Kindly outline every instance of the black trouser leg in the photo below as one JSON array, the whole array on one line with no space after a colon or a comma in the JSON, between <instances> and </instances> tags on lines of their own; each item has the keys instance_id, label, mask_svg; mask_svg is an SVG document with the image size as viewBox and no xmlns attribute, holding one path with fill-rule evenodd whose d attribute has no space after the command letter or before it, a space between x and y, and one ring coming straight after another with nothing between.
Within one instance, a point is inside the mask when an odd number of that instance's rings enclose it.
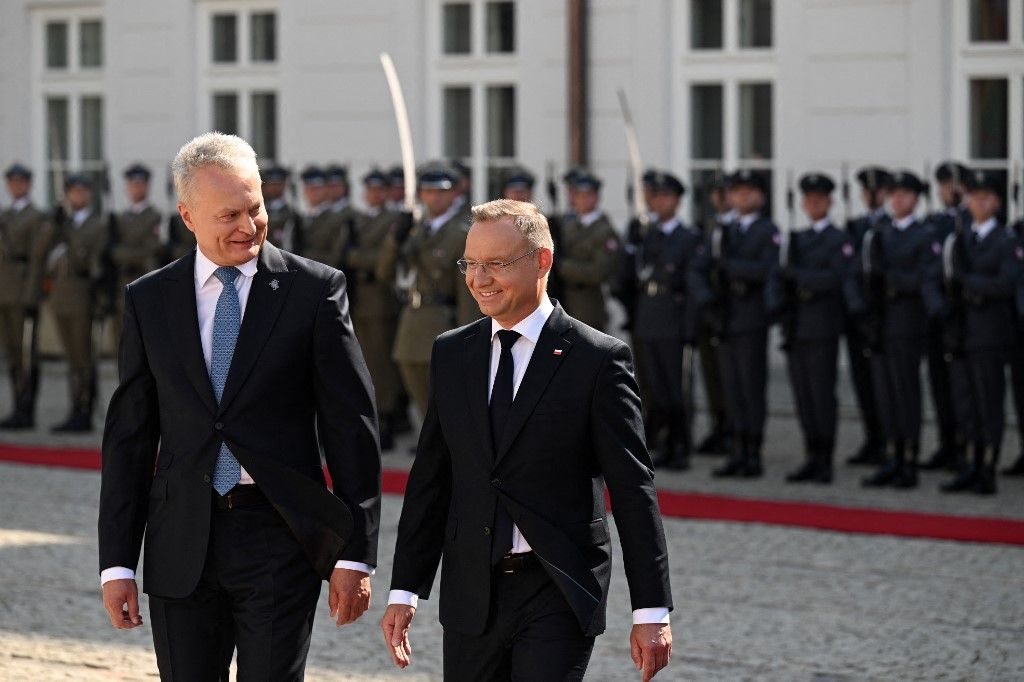
<instances>
[{"instance_id":1,"label":"black trouser leg","mask_svg":"<svg viewBox=\"0 0 1024 682\"><path fill-rule=\"evenodd\" d=\"M935 454L944 461L950 457L955 446L956 430L956 421L951 384L949 365L946 359L945 346L941 323L931 323L927 340L927 361L930 393L938 428L939 448Z\"/></svg>"},{"instance_id":2,"label":"black trouser leg","mask_svg":"<svg viewBox=\"0 0 1024 682\"><path fill-rule=\"evenodd\" d=\"M865 445L877 449L883 447L884 436L872 380L871 360L866 354L866 348L863 336L858 326L854 324L848 324L846 332L846 343L850 374L865 436Z\"/></svg>"}]
</instances>

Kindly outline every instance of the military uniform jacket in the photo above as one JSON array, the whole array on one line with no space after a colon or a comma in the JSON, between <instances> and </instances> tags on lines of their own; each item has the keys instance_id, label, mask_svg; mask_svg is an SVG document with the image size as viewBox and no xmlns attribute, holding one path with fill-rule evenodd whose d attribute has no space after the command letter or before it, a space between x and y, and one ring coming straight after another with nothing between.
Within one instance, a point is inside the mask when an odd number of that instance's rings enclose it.
<instances>
[{"instance_id":1,"label":"military uniform jacket","mask_svg":"<svg viewBox=\"0 0 1024 682\"><path fill-rule=\"evenodd\" d=\"M727 251L723 254L722 267L729 281L726 328L728 336L754 332L767 328L769 324L766 301L765 286L778 261L779 230L769 218L761 216L744 230L738 221L727 227L729 232Z\"/></svg>"},{"instance_id":2,"label":"military uniform jacket","mask_svg":"<svg viewBox=\"0 0 1024 682\"><path fill-rule=\"evenodd\" d=\"M925 335L929 318L940 314L945 306L941 288L941 244L932 230L928 225L915 221L903 230L890 223L883 227L879 233L882 257L881 270L885 285L885 299L882 320L884 338L921 337Z\"/></svg>"},{"instance_id":3,"label":"military uniform jacket","mask_svg":"<svg viewBox=\"0 0 1024 682\"><path fill-rule=\"evenodd\" d=\"M456 262L463 256L469 226L463 213L457 213L434 231L426 221L416 225L404 243L400 247L391 236L386 240L383 273L394 272L394 265L399 258L409 271L415 270L414 281L405 295L406 303L401 313L393 355L395 362L429 363L432 343L437 336L462 324L466 324L480 317L479 310L465 283L465 277L459 272Z\"/></svg>"},{"instance_id":4,"label":"military uniform jacket","mask_svg":"<svg viewBox=\"0 0 1024 682\"><path fill-rule=\"evenodd\" d=\"M181 217L179 213L175 210L170 217L168 228L167 261L171 261L176 260L194 251L196 247L196 240L194 235L188 228Z\"/></svg>"},{"instance_id":5,"label":"military uniform jacket","mask_svg":"<svg viewBox=\"0 0 1024 682\"><path fill-rule=\"evenodd\" d=\"M326 209L307 220L302 232L302 256L330 266L340 268L344 250L349 240L349 224L341 213Z\"/></svg>"},{"instance_id":6,"label":"military uniform jacket","mask_svg":"<svg viewBox=\"0 0 1024 682\"><path fill-rule=\"evenodd\" d=\"M18 211L9 208L0 213L0 305L36 306L42 295L42 279L44 274L46 258L53 235L53 229L48 216L29 203Z\"/></svg>"},{"instance_id":7,"label":"military uniform jacket","mask_svg":"<svg viewBox=\"0 0 1024 682\"><path fill-rule=\"evenodd\" d=\"M961 274L966 326L965 349L973 349L1007 347L1014 341L1014 303L1015 285L1019 281L1024 253L1017 246L1008 232L1001 225L997 225L980 241L973 232L966 238L964 270Z\"/></svg>"},{"instance_id":8,"label":"military uniform jacket","mask_svg":"<svg viewBox=\"0 0 1024 682\"><path fill-rule=\"evenodd\" d=\"M654 224L644 237L639 255L640 269L638 298L636 308L636 321L634 335L641 340L680 339L691 341L695 338L695 305L687 289L688 273L701 242L701 237L693 230L681 223L668 235Z\"/></svg>"},{"instance_id":9,"label":"military uniform jacket","mask_svg":"<svg viewBox=\"0 0 1024 682\"><path fill-rule=\"evenodd\" d=\"M96 296L96 287L102 272L101 258L109 242L109 221L108 216L92 212L77 228L74 223L70 214L60 227L57 236L57 245L51 253L51 270L54 280L49 303L54 313L64 315L93 315Z\"/></svg>"},{"instance_id":10,"label":"military uniform jacket","mask_svg":"<svg viewBox=\"0 0 1024 682\"><path fill-rule=\"evenodd\" d=\"M158 254L160 247L159 237L160 213L150 205L143 210L139 212L125 211L118 220L116 242L112 247L110 253L111 260L117 269L120 288L158 267Z\"/></svg>"},{"instance_id":11,"label":"military uniform jacket","mask_svg":"<svg viewBox=\"0 0 1024 682\"><path fill-rule=\"evenodd\" d=\"M273 244L279 248L285 248L290 251L297 252L302 248L298 242L301 231L301 218L298 212L286 201L273 209L268 208L268 237ZM286 246L281 246L289 235L292 242Z\"/></svg>"},{"instance_id":12,"label":"military uniform jacket","mask_svg":"<svg viewBox=\"0 0 1024 682\"><path fill-rule=\"evenodd\" d=\"M347 250L344 260L348 277L356 282L357 286L352 305L353 317L359 319L392 319L398 317L400 305L394 290L394 276L378 278L378 267L384 257L383 247L398 215L395 212L382 210L375 215L363 214L357 224L355 244Z\"/></svg>"},{"instance_id":13,"label":"military uniform jacket","mask_svg":"<svg viewBox=\"0 0 1024 682\"><path fill-rule=\"evenodd\" d=\"M620 240L607 216L603 214L587 227L574 215L566 219L561 226L562 253L555 253L555 266L563 285L564 307L569 314L588 324L603 326L607 320L603 287L615 271L619 258Z\"/></svg>"},{"instance_id":14,"label":"military uniform jacket","mask_svg":"<svg viewBox=\"0 0 1024 682\"><path fill-rule=\"evenodd\" d=\"M942 243L951 234L956 230L958 221L962 229L969 230L972 223L972 219L968 210L964 206L959 206L932 214L928 220L937 239Z\"/></svg>"}]
</instances>

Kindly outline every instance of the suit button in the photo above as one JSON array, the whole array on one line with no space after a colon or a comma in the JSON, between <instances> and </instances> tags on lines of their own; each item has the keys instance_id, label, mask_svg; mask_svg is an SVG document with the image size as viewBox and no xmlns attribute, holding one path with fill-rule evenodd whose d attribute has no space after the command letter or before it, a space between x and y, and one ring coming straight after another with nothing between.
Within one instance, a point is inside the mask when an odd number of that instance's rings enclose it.
<instances>
[{"instance_id":1,"label":"suit button","mask_svg":"<svg viewBox=\"0 0 1024 682\"><path fill-rule=\"evenodd\" d=\"M211 480L211 476L208 474L204 474L203 476L203 480L205 483L209 483Z\"/></svg>"},{"instance_id":2,"label":"suit button","mask_svg":"<svg viewBox=\"0 0 1024 682\"><path fill-rule=\"evenodd\" d=\"M484 536L485 535L490 535L491 533L491 528L487 526L486 525L483 529Z\"/></svg>"},{"instance_id":3,"label":"suit button","mask_svg":"<svg viewBox=\"0 0 1024 682\"><path fill-rule=\"evenodd\" d=\"M500 486L502 482L500 478L495 478L491 480L491 485L494 487L500 487Z\"/></svg>"},{"instance_id":4,"label":"suit button","mask_svg":"<svg viewBox=\"0 0 1024 682\"><path fill-rule=\"evenodd\" d=\"M225 425L221 422L216 422L214 425L214 430L219 431L223 430L224 426Z\"/></svg>"}]
</instances>

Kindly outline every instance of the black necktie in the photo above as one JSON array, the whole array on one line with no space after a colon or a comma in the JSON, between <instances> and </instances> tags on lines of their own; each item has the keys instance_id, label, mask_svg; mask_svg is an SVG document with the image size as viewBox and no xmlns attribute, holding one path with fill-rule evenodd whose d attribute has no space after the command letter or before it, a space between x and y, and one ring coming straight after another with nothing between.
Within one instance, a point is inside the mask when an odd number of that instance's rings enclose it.
<instances>
[{"instance_id":1,"label":"black necktie","mask_svg":"<svg viewBox=\"0 0 1024 682\"><path fill-rule=\"evenodd\" d=\"M511 351L513 345L521 335L517 332L510 330L499 330L497 334L501 348L497 370L492 388L489 407L492 437L495 454L501 441L501 436L513 402L513 384L514 363ZM496 511L492 547L492 565L497 563L512 547L513 522L503 504L499 501Z\"/></svg>"}]
</instances>

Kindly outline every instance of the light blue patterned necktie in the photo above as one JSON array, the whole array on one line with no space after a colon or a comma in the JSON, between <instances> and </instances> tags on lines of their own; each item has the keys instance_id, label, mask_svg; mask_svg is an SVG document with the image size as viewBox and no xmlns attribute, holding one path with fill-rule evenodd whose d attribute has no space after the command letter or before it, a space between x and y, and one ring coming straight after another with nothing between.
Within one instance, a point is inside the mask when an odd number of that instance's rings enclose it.
<instances>
[{"instance_id":1,"label":"light blue patterned necktie","mask_svg":"<svg viewBox=\"0 0 1024 682\"><path fill-rule=\"evenodd\" d=\"M237 267L217 267L214 274L224 287L217 301L214 319L210 373L211 380L218 404L222 397L241 323L241 310L237 291L233 281L241 274ZM223 441L216 460L212 487L223 496L239 482L241 466Z\"/></svg>"}]
</instances>

